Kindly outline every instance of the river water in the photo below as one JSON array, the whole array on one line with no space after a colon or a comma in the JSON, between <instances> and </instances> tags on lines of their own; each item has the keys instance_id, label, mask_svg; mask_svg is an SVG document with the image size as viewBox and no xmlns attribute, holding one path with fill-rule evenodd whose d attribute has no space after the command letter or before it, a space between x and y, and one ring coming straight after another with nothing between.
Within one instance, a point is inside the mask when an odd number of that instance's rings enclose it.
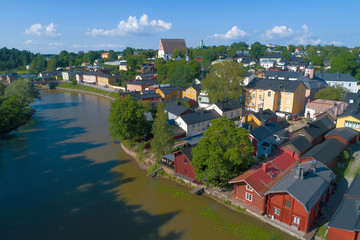
<instances>
[{"instance_id":1,"label":"river water","mask_svg":"<svg viewBox=\"0 0 360 240\"><path fill-rule=\"evenodd\" d=\"M231 210L204 196L190 195L189 189L165 179L155 180L145 176L146 172L140 169L130 157L122 151L118 143L114 143L109 135L107 119L111 101L100 97L57 90L42 90L42 100L35 102L36 115L28 124L6 138L0 140L0 240L22 240L31 239L42 240L51 239L68 240L77 239L97 240L152 239L156 240L199 239L292 239L291 237L252 217Z\"/></svg>"}]
</instances>

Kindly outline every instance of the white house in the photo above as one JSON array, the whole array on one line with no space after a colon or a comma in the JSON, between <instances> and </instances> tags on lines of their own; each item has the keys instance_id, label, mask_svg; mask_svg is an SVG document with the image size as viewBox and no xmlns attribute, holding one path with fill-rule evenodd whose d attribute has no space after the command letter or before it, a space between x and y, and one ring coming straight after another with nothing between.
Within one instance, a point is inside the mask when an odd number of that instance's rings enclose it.
<instances>
[{"instance_id":1,"label":"white house","mask_svg":"<svg viewBox=\"0 0 360 240\"><path fill-rule=\"evenodd\" d=\"M334 86L338 85L344 88L350 92L357 93L358 89L357 84L358 80L348 74L331 73L325 72L321 72L315 74L316 77L322 79L330 86Z\"/></svg>"},{"instance_id":2,"label":"white house","mask_svg":"<svg viewBox=\"0 0 360 240\"><path fill-rule=\"evenodd\" d=\"M188 60L188 52L185 41L184 39L161 39L160 42L158 53L158 58L162 58L166 61L171 59L173 55L173 53L175 49L182 50L185 52L185 60Z\"/></svg>"},{"instance_id":3,"label":"white house","mask_svg":"<svg viewBox=\"0 0 360 240\"><path fill-rule=\"evenodd\" d=\"M208 107L210 104L209 98L207 92L205 90L201 90L199 95L198 100L199 107L204 108Z\"/></svg>"},{"instance_id":4,"label":"white house","mask_svg":"<svg viewBox=\"0 0 360 240\"><path fill-rule=\"evenodd\" d=\"M208 110L215 110L219 115L224 116L228 119L232 119L241 116L242 112L242 108L241 103L235 100L229 100L231 101L218 102L210 105L205 109Z\"/></svg>"}]
</instances>

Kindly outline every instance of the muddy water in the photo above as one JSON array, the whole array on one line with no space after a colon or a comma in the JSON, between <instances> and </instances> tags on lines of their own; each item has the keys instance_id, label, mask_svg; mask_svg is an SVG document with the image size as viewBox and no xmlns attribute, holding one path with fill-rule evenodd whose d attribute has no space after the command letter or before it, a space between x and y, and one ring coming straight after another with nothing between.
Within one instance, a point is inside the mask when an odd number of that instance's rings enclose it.
<instances>
[{"instance_id":1,"label":"muddy water","mask_svg":"<svg viewBox=\"0 0 360 240\"><path fill-rule=\"evenodd\" d=\"M42 91L42 99L34 104L37 113L32 121L17 132L0 141L0 239L37 239L85 239L90 240L105 239L152 239L157 240L170 239L292 239L289 236L249 216L231 210L204 196L193 196L188 189L165 179L156 180L146 177L146 173L126 154L120 148L109 136L107 120L110 101L96 96L65 92L57 90Z\"/></svg>"}]
</instances>

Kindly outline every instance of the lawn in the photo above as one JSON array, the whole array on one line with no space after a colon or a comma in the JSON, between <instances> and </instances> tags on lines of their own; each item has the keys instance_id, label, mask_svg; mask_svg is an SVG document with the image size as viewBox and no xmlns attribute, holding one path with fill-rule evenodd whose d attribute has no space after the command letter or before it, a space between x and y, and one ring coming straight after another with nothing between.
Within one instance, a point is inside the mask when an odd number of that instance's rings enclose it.
<instances>
[{"instance_id":1,"label":"lawn","mask_svg":"<svg viewBox=\"0 0 360 240\"><path fill-rule=\"evenodd\" d=\"M99 89L90 87L88 86L82 85L76 84L78 85L74 85L71 83L62 83L57 86L59 87L72 89L76 89L84 91L92 92L101 94L105 95L115 98L119 95L115 92L111 92L104 90Z\"/></svg>"},{"instance_id":2,"label":"lawn","mask_svg":"<svg viewBox=\"0 0 360 240\"><path fill-rule=\"evenodd\" d=\"M15 72L19 74L28 74L29 72L29 70L23 69L21 70L17 69L14 69L10 70L0 71L0 74L7 73Z\"/></svg>"},{"instance_id":3,"label":"lawn","mask_svg":"<svg viewBox=\"0 0 360 240\"><path fill-rule=\"evenodd\" d=\"M337 164L334 166L333 171L335 173L336 177L336 182L339 182L348 172L354 160L355 162L355 158L351 157L347 151L344 151L341 155L339 159L340 166Z\"/></svg>"},{"instance_id":4,"label":"lawn","mask_svg":"<svg viewBox=\"0 0 360 240\"><path fill-rule=\"evenodd\" d=\"M318 228L317 233L316 231L316 235L320 236L324 239L327 239L327 233L328 233L326 224Z\"/></svg>"}]
</instances>

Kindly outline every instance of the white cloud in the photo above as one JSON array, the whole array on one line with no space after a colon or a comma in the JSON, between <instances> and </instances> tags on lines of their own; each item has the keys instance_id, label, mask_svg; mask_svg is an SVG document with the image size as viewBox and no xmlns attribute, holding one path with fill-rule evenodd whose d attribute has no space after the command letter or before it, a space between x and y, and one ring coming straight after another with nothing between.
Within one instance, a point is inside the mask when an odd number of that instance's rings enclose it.
<instances>
[{"instance_id":1,"label":"white cloud","mask_svg":"<svg viewBox=\"0 0 360 240\"><path fill-rule=\"evenodd\" d=\"M108 49L115 48L122 48L126 46L122 44L113 44L109 43L111 44L94 44L90 45L84 44L73 44L72 47L75 48L92 48L101 49L102 47L102 49L106 48L104 49L110 48Z\"/></svg>"},{"instance_id":2,"label":"white cloud","mask_svg":"<svg viewBox=\"0 0 360 240\"><path fill-rule=\"evenodd\" d=\"M337 41L333 41L328 44L330 45L342 45L342 42Z\"/></svg>"},{"instance_id":3,"label":"white cloud","mask_svg":"<svg viewBox=\"0 0 360 240\"><path fill-rule=\"evenodd\" d=\"M313 33L309 32L309 29L307 25L305 24L302 25L303 33L300 32L300 36L294 38L294 42L297 44L305 45L309 44L316 45L323 43L326 43L320 39L315 35Z\"/></svg>"},{"instance_id":4,"label":"white cloud","mask_svg":"<svg viewBox=\"0 0 360 240\"><path fill-rule=\"evenodd\" d=\"M103 29L91 29L86 33L95 36L125 36L133 34L138 35L146 35L151 34L154 32L165 32L171 29L172 24L166 22L162 20L149 20L148 15L144 14L138 19L134 16L129 16L127 21L121 20L116 29L111 29L107 30Z\"/></svg>"},{"instance_id":5,"label":"white cloud","mask_svg":"<svg viewBox=\"0 0 360 240\"><path fill-rule=\"evenodd\" d=\"M246 32L240 29L236 26L233 26L231 29L224 34L214 34L211 36L210 36L211 38L224 39L236 39L243 38L248 36L250 35Z\"/></svg>"},{"instance_id":6,"label":"white cloud","mask_svg":"<svg viewBox=\"0 0 360 240\"><path fill-rule=\"evenodd\" d=\"M288 37L294 34L295 31L293 29L289 28L286 26L277 26L275 25L271 30L267 30L265 34L265 38L267 39L280 38Z\"/></svg>"},{"instance_id":7,"label":"white cloud","mask_svg":"<svg viewBox=\"0 0 360 240\"><path fill-rule=\"evenodd\" d=\"M66 44L59 42L52 42L50 43L46 43L50 46L63 46Z\"/></svg>"},{"instance_id":8,"label":"white cloud","mask_svg":"<svg viewBox=\"0 0 360 240\"><path fill-rule=\"evenodd\" d=\"M25 34L30 35L45 36L52 37L56 37L61 36L59 35L61 34L57 33L56 26L54 23L51 23L47 26L38 23L30 26L29 28L25 29Z\"/></svg>"},{"instance_id":9,"label":"white cloud","mask_svg":"<svg viewBox=\"0 0 360 240\"><path fill-rule=\"evenodd\" d=\"M27 40L27 42L26 40L24 44L26 45L29 45L33 43L33 40Z\"/></svg>"}]
</instances>

